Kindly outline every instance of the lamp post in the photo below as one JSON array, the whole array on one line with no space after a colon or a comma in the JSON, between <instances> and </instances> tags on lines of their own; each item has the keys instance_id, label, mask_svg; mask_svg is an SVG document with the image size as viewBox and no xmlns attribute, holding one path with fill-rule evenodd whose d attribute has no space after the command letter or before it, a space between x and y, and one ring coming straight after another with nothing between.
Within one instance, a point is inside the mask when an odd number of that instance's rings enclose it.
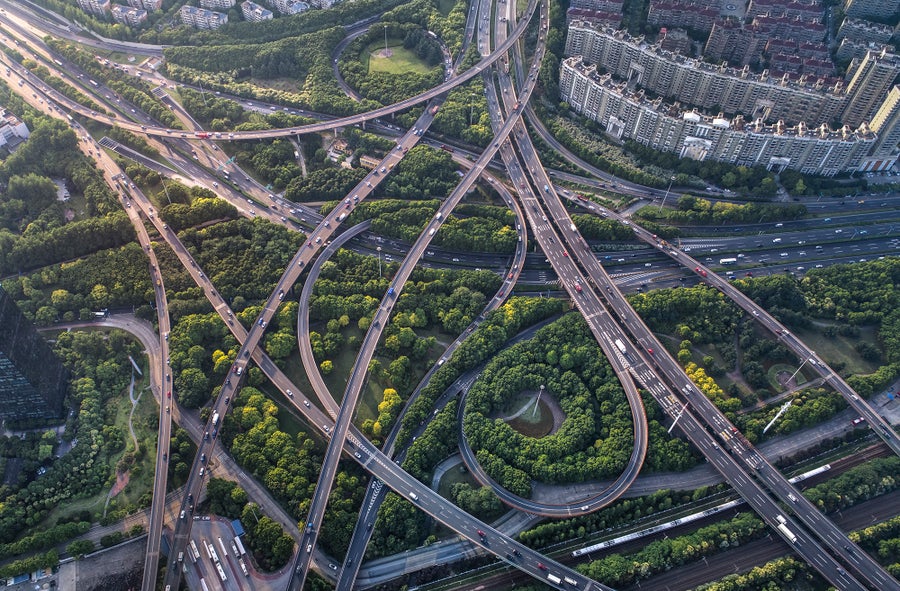
<instances>
[{"instance_id":1,"label":"lamp post","mask_svg":"<svg viewBox=\"0 0 900 591\"><path fill-rule=\"evenodd\" d=\"M539 395L536 400L533 411L532 416L535 416L539 406L540 399L545 388L545 385L541 384L540 387L539 391Z\"/></svg>"},{"instance_id":2,"label":"lamp post","mask_svg":"<svg viewBox=\"0 0 900 591\"><path fill-rule=\"evenodd\" d=\"M672 185L675 179L676 178L673 174L670 178L670 182L666 191L659 210L661 214Z\"/></svg>"},{"instance_id":3,"label":"lamp post","mask_svg":"<svg viewBox=\"0 0 900 591\"><path fill-rule=\"evenodd\" d=\"M387 30L387 25L384 25L384 29L385 49L385 57L388 57L388 51Z\"/></svg>"},{"instance_id":4,"label":"lamp post","mask_svg":"<svg viewBox=\"0 0 900 591\"><path fill-rule=\"evenodd\" d=\"M382 275L381 260L381 256L382 246L377 246L376 250L378 254L378 262L379 276L381 279Z\"/></svg>"}]
</instances>

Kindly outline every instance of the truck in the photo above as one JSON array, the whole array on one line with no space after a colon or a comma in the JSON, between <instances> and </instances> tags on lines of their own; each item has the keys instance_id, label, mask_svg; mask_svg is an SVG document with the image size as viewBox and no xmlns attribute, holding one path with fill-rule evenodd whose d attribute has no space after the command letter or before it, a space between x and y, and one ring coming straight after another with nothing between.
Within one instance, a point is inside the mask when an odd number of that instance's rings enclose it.
<instances>
[{"instance_id":1,"label":"truck","mask_svg":"<svg viewBox=\"0 0 900 591\"><path fill-rule=\"evenodd\" d=\"M796 535L783 523L779 523L777 527L784 537L788 539L792 543L796 543L797 539Z\"/></svg>"},{"instance_id":2,"label":"truck","mask_svg":"<svg viewBox=\"0 0 900 591\"><path fill-rule=\"evenodd\" d=\"M200 139L208 139L211 135L207 132L195 132L195 136Z\"/></svg>"},{"instance_id":3,"label":"truck","mask_svg":"<svg viewBox=\"0 0 900 591\"><path fill-rule=\"evenodd\" d=\"M732 265L737 263L737 258L723 258L718 262L722 265Z\"/></svg>"},{"instance_id":4,"label":"truck","mask_svg":"<svg viewBox=\"0 0 900 591\"><path fill-rule=\"evenodd\" d=\"M577 228L575 224L574 223L570 223L570 230L573 232L577 232Z\"/></svg>"},{"instance_id":5,"label":"truck","mask_svg":"<svg viewBox=\"0 0 900 591\"><path fill-rule=\"evenodd\" d=\"M455 150L451 147L444 144L441 144L440 149L450 153L453 153L454 151Z\"/></svg>"},{"instance_id":6,"label":"truck","mask_svg":"<svg viewBox=\"0 0 900 591\"><path fill-rule=\"evenodd\" d=\"M619 349L622 354L626 354L627 352L626 348L624 344L620 339L616 339L615 342L616 347Z\"/></svg>"},{"instance_id":7,"label":"truck","mask_svg":"<svg viewBox=\"0 0 900 591\"><path fill-rule=\"evenodd\" d=\"M567 584L577 587L578 586L578 582L574 579L570 577L566 576L565 575L564 580Z\"/></svg>"},{"instance_id":8,"label":"truck","mask_svg":"<svg viewBox=\"0 0 900 591\"><path fill-rule=\"evenodd\" d=\"M215 426L217 425L219 419L219 415L218 411L213 412L212 421L212 425Z\"/></svg>"},{"instance_id":9,"label":"truck","mask_svg":"<svg viewBox=\"0 0 900 591\"><path fill-rule=\"evenodd\" d=\"M561 578L551 573L547 574L547 579L551 582L557 585L558 585L562 582Z\"/></svg>"},{"instance_id":10,"label":"truck","mask_svg":"<svg viewBox=\"0 0 900 591\"><path fill-rule=\"evenodd\" d=\"M89 79L89 83L93 86L95 87L99 87L99 84L95 81L93 79Z\"/></svg>"},{"instance_id":11,"label":"truck","mask_svg":"<svg viewBox=\"0 0 900 591\"><path fill-rule=\"evenodd\" d=\"M430 112L432 115L433 116L437 114L439 110L439 105L434 105L430 110Z\"/></svg>"}]
</instances>

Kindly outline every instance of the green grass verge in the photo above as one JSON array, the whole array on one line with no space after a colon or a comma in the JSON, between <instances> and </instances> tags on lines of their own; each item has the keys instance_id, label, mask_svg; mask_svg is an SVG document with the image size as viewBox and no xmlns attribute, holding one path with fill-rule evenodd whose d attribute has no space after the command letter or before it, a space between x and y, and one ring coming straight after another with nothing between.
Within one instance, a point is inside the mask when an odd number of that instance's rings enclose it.
<instances>
[{"instance_id":1,"label":"green grass verge","mask_svg":"<svg viewBox=\"0 0 900 591\"><path fill-rule=\"evenodd\" d=\"M388 48L393 51L390 58L380 57L378 52L384 49L384 43L372 43L361 53L360 60L367 67L369 73L381 72L395 75L410 73L424 75L430 72L428 65L411 51L405 48L396 40L388 39Z\"/></svg>"}]
</instances>

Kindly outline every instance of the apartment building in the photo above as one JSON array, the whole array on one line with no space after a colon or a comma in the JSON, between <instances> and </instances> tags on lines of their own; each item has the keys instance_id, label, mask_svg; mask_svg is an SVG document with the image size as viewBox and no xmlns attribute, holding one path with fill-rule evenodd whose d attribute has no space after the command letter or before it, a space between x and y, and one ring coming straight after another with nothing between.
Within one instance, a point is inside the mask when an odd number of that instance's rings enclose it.
<instances>
[{"instance_id":1,"label":"apartment building","mask_svg":"<svg viewBox=\"0 0 900 591\"><path fill-rule=\"evenodd\" d=\"M870 128L878 137L874 144L867 160L859 169L863 171L881 171L889 169L896 161L900 153L900 87L894 86L889 93L887 98L873 118Z\"/></svg>"},{"instance_id":2,"label":"apartment building","mask_svg":"<svg viewBox=\"0 0 900 591\"><path fill-rule=\"evenodd\" d=\"M859 43L875 43L884 44L889 43L893 35L893 27L879 23L875 23L861 19L847 17L842 22L837 33L837 39L841 39L848 38Z\"/></svg>"},{"instance_id":3,"label":"apartment building","mask_svg":"<svg viewBox=\"0 0 900 591\"><path fill-rule=\"evenodd\" d=\"M877 52L890 51L888 45L858 41L854 41L846 36L839 44L835 55L837 60L844 61L861 60L870 51Z\"/></svg>"},{"instance_id":4,"label":"apartment building","mask_svg":"<svg viewBox=\"0 0 900 591\"><path fill-rule=\"evenodd\" d=\"M897 17L900 12L900 0L844 0L843 5L844 14L849 17L867 19L889 20Z\"/></svg>"},{"instance_id":5,"label":"apartment building","mask_svg":"<svg viewBox=\"0 0 900 591\"><path fill-rule=\"evenodd\" d=\"M814 20L821 19L823 12L823 8L821 4L818 0L751 0L748 6L746 15L749 17L768 16L784 16L806 20Z\"/></svg>"},{"instance_id":6,"label":"apartment building","mask_svg":"<svg viewBox=\"0 0 900 591\"><path fill-rule=\"evenodd\" d=\"M22 142L30 136L30 132L26 124L19 119L13 114L4 109L0 109L0 147L4 147L8 150L11 151Z\"/></svg>"},{"instance_id":7,"label":"apartment building","mask_svg":"<svg viewBox=\"0 0 900 591\"><path fill-rule=\"evenodd\" d=\"M271 11L249 0L246 0L240 4L243 18L249 22L259 22L272 19L274 15Z\"/></svg>"},{"instance_id":8,"label":"apartment building","mask_svg":"<svg viewBox=\"0 0 900 591\"><path fill-rule=\"evenodd\" d=\"M714 21L719 17L720 9L711 5L707 2L699 2L691 0L650 0L647 21L648 25L654 26L677 27L708 33L712 28Z\"/></svg>"},{"instance_id":9,"label":"apartment building","mask_svg":"<svg viewBox=\"0 0 900 591\"><path fill-rule=\"evenodd\" d=\"M744 25L736 19L719 19L714 24L706 43L703 54L707 59L742 66L756 66L761 65L761 58L768 40L758 32L757 28L752 24Z\"/></svg>"},{"instance_id":10,"label":"apartment building","mask_svg":"<svg viewBox=\"0 0 900 591\"><path fill-rule=\"evenodd\" d=\"M269 0L269 5L283 15L291 15L300 13L310 9L310 5L306 2L299 0Z\"/></svg>"},{"instance_id":11,"label":"apartment building","mask_svg":"<svg viewBox=\"0 0 900 591\"><path fill-rule=\"evenodd\" d=\"M138 27L144 24L147 19L148 13L146 9L138 8L116 4L111 5L111 15L114 21L118 23L127 25L133 27Z\"/></svg>"},{"instance_id":12,"label":"apartment building","mask_svg":"<svg viewBox=\"0 0 900 591\"><path fill-rule=\"evenodd\" d=\"M84 11L99 16L104 16L110 11L110 0L77 0L77 6Z\"/></svg>"},{"instance_id":13,"label":"apartment building","mask_svg":"<svg viewBox=\"0 0 900 591\"><path fill-rule=\"evenodd\" d=\"M162 0L126 0L127 5L134 8L143 9L148 12L152 12L161 9Z\"/></svg>"},{"instance_id":14,"label":"apartment building","mask_svg":"<svg viewBox=\"0 0 900 591\"><path fill-rule=\"evenodd\" d=\"M213 10L227 10L235 6L237 0L200 0L200 6L203 8Z\"/></svg>"},{"instance_id":15,"label":"apartment building","mask_svg":"<svg viewBox=\"0 0 900 591\"><path fill-rule=\"evenodd\" d=\"M565 59L560 69L560 96L577 112L598 122L610 136L619 139L630 139L662 151L677 152L679 156L700 160L708 159L749 166L764 166L771 170L794 169L807 174L830 176L859 168L865 161L877 138L864 124L855 130L847 126L835 131L824 124L812 128L803 123L788 127L782 120L771 126L758 119L748 123L740 114L729 120L721 116L711 117L692 111L686 111L659 98L649 100L642 90L636 92L626 81L614 82L610 74L599 75L595 65L586 65L580 56Z\"/></svg>"},{"instance_id":16,"label":"apartment building","mask_svg":"<svg viewBox=\"0 0 900 591\"><path fill-rule=\"evenodd\" d=\"M848 102L841 116L841 121L845 124L852 126L857 126L864 122L870 121L884 101L900 73L900 57L886 51L878 52L869 51L859 64L849 81L846 91Z\"/></svg>"},{"instance_id":17,"label":"apartment building","mask_svg":"<svg viewBox=\"0 0 900 591\"><path fill-rule=\"evenodd\" d=\"M767 71L755 75L746 67L739 69L717 66L666 51L655 45L648 44L641 38L633 38L625 32L574 22L569 29L566 48L567 56L582 56L585 63L596 64L617 78L669 100L677 101L704 110L721 111L731 116L740 114L751 120L759 118L771 122L783 120L792 125L802 121L817 125L838 119L847 102L843 80L802 75L795 77L784 75L775 78Z\"/></svg>"},{"instance_id":18,"label":"apartment building","mask_svg":"<svg viewBox=\"0 0 900 591\"><path fill-rule=\"evenodd\" d=\"M181 8L179 14L181 19L184 24L199 29L215 30L228 22L227 13L216 12L201 8L186 5Z\"/></svg>"}]
</instances>

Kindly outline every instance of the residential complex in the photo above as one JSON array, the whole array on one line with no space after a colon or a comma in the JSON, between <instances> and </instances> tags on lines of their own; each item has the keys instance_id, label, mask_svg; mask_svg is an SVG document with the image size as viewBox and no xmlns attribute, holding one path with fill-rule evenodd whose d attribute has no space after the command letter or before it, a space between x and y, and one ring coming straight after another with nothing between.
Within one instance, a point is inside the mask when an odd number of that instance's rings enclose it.
<instances>
[{"instance_id":1,"label":"residential complex","mask_svg":"<svg viewBox=\"0 0 900 591\"><path fill-rule=\"evenodd\" d=\"M200 29L216 29L228 22L227 14L186 5L181 8L179 13L182 21L185 25Z\"/></svg>"},{"instance_id":2,"label":"residential complex","mask_svg":"<svg viewBox=\"0 0 900 591\"><path fill-rule=\"evenodd\" d=\"M633 140L658 150L676 152L681 156L699 160L711 159L749 166L764 166L769 169L779 170L786 168L796 169L804 173L831 176L849 170L856 170L865 164L877 138L864 125L855 130L846 126L836 131L823 124L817 127L809 127L803 123L790 127L780 121L773 125L765 124L761 118L748 122L741 114L730 119L706 116L696 112L684 110L659 98L651 101L642 90L636 92L626 81L614 82L609 74L599 75L595 65L585 65L581 57L571 57L563 61L560 77L561 97L576 111L597 122L614 138Z\"/></svg>"},{"instance_id":3,"label":"residential complex","mask_svg":"<svg viewBox=\"0 0 900 591\"><path fill-rule=\"evenodd\" d=\"M271 20L273 17L273 12L249 0L245 0L241 5L242 14L245 20L251 22L259 22L265 20Z\"/></svg>"},{"instance_id":4,"label":"residential complex","mask_svg":"<svg viewBox=\"0 0 900 591\"><path fill-rule=\"evenodd\" d=\"M578 112L601 123L614 138L630 138L664 151L678 151L682 156L722 160L741 164L786 167L820 175L832 175L852 170L885 170L896 158L897 89L893 86L900 72L900 57L886 52L869 51L849 69L846 79L830 77L831 63L818 44L802 40L769 39L765 48L774 61L798 63L807 73L773 75L768 69L755 75L747 65L740 69L713 65L662 49L661 41L652 45L611 28L574 21L569 28L566 51L569 58L564 62L560 76L561 96ZM660 98L650 101L645 94Z\"/></svg>"},{"instance_id":5,"label":"residential complex","mask_svg":"<svg viewBox=\"0 0 900 591\"><path fill-rule=\"evenodd\" d=\"M61 418L63 414L63 404L67 391L68 373L45 340L39 335L31 322L26 319L10 296L0 286L0 419L7 420L47 419Z\"/></svg>"}]
</instances>

